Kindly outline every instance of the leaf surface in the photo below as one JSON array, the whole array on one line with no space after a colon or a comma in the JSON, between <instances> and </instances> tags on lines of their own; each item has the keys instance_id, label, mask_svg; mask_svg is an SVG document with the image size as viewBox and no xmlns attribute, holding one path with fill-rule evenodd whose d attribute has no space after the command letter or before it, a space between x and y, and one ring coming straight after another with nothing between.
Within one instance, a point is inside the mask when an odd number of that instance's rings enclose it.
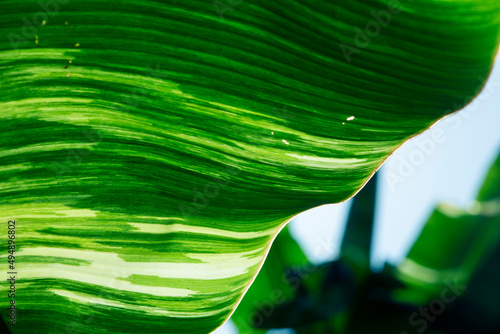
<instances>
[{"instance_id":1,"label":"leaf surface","mask_svg":"<svg viewBox=\"0 0 500 334\"><path fill-rule=\"evenodd\" d=\"M275 235L289 219L300 212L322 204L342 201L352 196L395 149L445 115L459 109L476 95L491 69L498 48L500 5L497 0L448 2L437 0L403 2L389 13L390 22L362 44L355 28L364 30L370 22L378 22L372 11L390 10L387 1L255 1L226 3L191 0L183 1L3 0L0 13L0 179L1 213L3 221L16 220L16 299L18 323L10 329L16 333L152 333L209 333L228 318L259 269ZM346 58L346 45L354 46L358 50Z\"/></svg>"}]
</instances>

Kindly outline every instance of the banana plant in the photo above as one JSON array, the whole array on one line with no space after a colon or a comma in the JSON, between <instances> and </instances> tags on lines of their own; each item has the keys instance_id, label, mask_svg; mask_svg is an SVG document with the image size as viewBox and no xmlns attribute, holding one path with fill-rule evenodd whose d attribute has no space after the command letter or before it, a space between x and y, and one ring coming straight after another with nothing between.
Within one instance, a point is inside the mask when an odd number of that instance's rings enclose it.
<instances>
[{"instance_id":1,"label":"banana plant","mask_svg":"<svg viewBox=\"0 0 500 334\"><path fill-rule=\"evenodd\" d=\"M11 284L0 284L1 301L2 317L13 333L210 333L227 320L255 278L277 234L293 216L315 206L343 201L356 194L394 150L444 117L467 105L480 91L491 70L499 46L500 8L498 1L384 0L326 1L152 0L2 0L0 14L0 158L0 210L10 248L0 256Z\"/></svg>"},{"instance_id":2,"label":"banana plant","mask_svg":"<svg viewBox=\"0 0 500 334\"><path fill-rule=\"evenodd\" d=\"M365 333L374 328L383 333L422 333L427 330L436 334L472 333L493 334L500 332L500 308L497 301L500 296L498 285L500 272L500 155L487 176L476 201L467 209L461 209L441 203L430 217L406 258L396 266L386 264L381 272L374 272L369 268L370 245L375 204L375 183L373 178L354 198L343 241L340 259L320 265L304 264L302 259L294 261L282 251L299 247L293 239L279 237L255 282L232 317L241 334L265 333L266 328L293 328L298 334ZM283 296L282 300L273 300L281 291ZM289 271L297 272L289 280ZM292 297L282 292L292 290ZM254 287L259 289L259 293L254 293Z\"/></svg>"}]
</instances>

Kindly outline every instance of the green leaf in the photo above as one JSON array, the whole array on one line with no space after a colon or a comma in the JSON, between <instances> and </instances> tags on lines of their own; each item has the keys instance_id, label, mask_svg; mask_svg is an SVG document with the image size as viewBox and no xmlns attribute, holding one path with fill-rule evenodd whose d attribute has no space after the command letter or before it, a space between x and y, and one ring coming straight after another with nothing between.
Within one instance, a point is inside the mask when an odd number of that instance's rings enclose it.
<instances>
[{"instance_id":1,"label":"green leaf","mask_svg":"<svg viewBox=\"0 0 500 334\"><path fill-rule=\"evenodd\" d=\"M445 313L437 318L436 328L455 333L461 332L490 333L497 333L500 329L500 309L496 301L500 298L500 293L497 286L500 276L500 207L498 203L500 184L498 174L500 159L498 157L486 177L476 202L467 211L443 205L436 210L426 224L421 235L410 252L407 259L399 268L400 272L399 277L409 285L409 291L399 292L399 299L406 299L410 296L415 300L430 300L437 297L442 299L443 290L448 294L446 298L453 301L446 304Z\"/></svg>"},{"instance_id":2,"label":"green leaf","mask_svg":"<svg viewBox=\"0 0 500 334\"><path fill-rule=\"evenodd\" d=\"M318 205L342 201L352 196L395 149L442 117L460 108L476 95L486 79L498 49L500 6L497 0L451 2L436 0L402 2L398 8L388 7L388 1L360 0L347 2L301 1L208 2L204 0L173 1L3 0L0 16L0 131L0 191L2 220L16 220L16 327L10 327L14 333L125 333L178 332L208 333L228 319L260 267L275 235L295 214ZM10 301L2 299L0 306L5 309ZM5 296L7 287L3 283L0 293ZM378 33L371 30L380 21Z\"/></svg>"},{"instance_id":3,"label":"green leaf","mask_svg":"<svg viewBox=\"0 0 500 334\"><path fill-rule=\"evenodd\" d=\"M401 279L418 291L418 299L415 298L415 291L411 289L405 292L411 295L414 301L424 303L440 293L447 282L456 282L460 284L467 284L476 269L491 253L496 244L500 243L500 222L498 214L494 216L482 214L474 214L455 208L442 205L432 215L407 257L398 268Z\"/></svg>"},{"instance_id":4,"label":"green leaf","mask_svg":"<svg viewBox=\"0 0 500 334\"><path fill-rule=\"evenodd\" d=\"M490 169L487 176L485 181L479 193L477 200L481 202L491 201L493 204L496 199L497 203L500 201L500 155L499 155L493 165Z\"/></svg>"},{"instance_id":5,"label":"green leaf","mask_svg":"<svg viewBox=\"0 0 500 334\"><path fill-rule=\"evenodd\" d=\"M500 184L496 173L500 159L496 160L487 175L478 199L484 198L465 210L442 204L435 210L403 263L396 267L386 264L381 273L371 273L367 260L361 272L368 273L355 280L355 289L350 288L346 275L334 269L345 263L358 270L360 262L352 259L365 258L369 252L367 234L371 233L375 195L375 177L354 198L342 246L343 250L341 259L321 266L303 266L308 269L300 278L300 284L294 284L294 299L262 308L258 311L273 310L259 325L265 328L279 328L292 327L298 334L347 333L364 333L373 328L385 333L423 330L429 326L441 333L496 333L500 329L497 285L500 274L498 259L500 254L500 210L495 196L483 196L485 188L489 194L496 194ZM429 324L422 314L434 302L444 304L443 312L429 314L433 321ZM252 303L257 305L266 299L259 295L246 294L243 302L247 305ZM257 278L261 286L276 278L259 274ZM250 311L238 308L236 314L243 320ZM240 325L240 333L260 333L256 331L244 331ZM277 250L273 248L269 256L277 256ZM272 266L266 262L263 271ZM345 247L347 241L353 247ZM281 272L275 272L277 278Z\"/></svg>"}]
</instances>

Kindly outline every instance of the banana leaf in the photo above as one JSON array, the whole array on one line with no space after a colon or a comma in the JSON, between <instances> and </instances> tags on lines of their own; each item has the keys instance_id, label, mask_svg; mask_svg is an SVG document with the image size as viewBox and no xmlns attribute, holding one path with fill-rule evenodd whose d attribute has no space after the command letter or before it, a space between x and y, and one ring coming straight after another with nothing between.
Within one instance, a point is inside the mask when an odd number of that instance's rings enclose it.
<instances>
[{"instance_id":1,"label":"banana leaf","mask_svg":"<svg viewBox=\"0 0 500 334\"><path fill-rule=\"evenodd\" d=\"M401 144L470 102L481 89L490 72L498 50L500 25L500 3L496 0L448 2L439 0L411 1L362 0L350 1L302 1L168 0L2 0L0 8L0 183L0 211L4 222L15 221L15 249L0 255L15 277L15 298L2 298L0 305L4 310L15 302L15 319L3 312L2 316L13 333L210 333L228 319L258 272L275 236L291 218L303 211L322 204L340 202L354 195ZM0 293L5 297L11 287L2 283Z\"/></svg>"}]
</instances>

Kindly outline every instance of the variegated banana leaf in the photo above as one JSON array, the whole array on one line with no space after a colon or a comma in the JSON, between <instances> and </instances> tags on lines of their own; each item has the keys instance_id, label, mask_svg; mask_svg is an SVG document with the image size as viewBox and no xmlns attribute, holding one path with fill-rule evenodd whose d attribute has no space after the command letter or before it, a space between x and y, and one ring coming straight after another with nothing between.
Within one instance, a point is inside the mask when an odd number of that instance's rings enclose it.
<instances>
[{"instance_id":1,"label":"variegated banana leaf","mask_svg":"<svg viewBox=\"0 0 500 334\"><path fill-rule=\"evenodd\" d=\"M5 298L11 286L1 283L3 319L13 322L6 308L15 305L15 325L8 325L12 333L209 333L223 323L231 314L258 271L276 234L294 215L318 205L342 201L354 195L394 150L441 118L464 106L479 92L490 71L499 46L500 8L499 1L383 0L325 1L152 0L4 0L0 1L0 130L0 212L5 225L4 245L12 241L0 257L8 277L15 276L15 297ZM8 233L8 221L15 221L15 229Z\"/></svg>"}]
</instances>

